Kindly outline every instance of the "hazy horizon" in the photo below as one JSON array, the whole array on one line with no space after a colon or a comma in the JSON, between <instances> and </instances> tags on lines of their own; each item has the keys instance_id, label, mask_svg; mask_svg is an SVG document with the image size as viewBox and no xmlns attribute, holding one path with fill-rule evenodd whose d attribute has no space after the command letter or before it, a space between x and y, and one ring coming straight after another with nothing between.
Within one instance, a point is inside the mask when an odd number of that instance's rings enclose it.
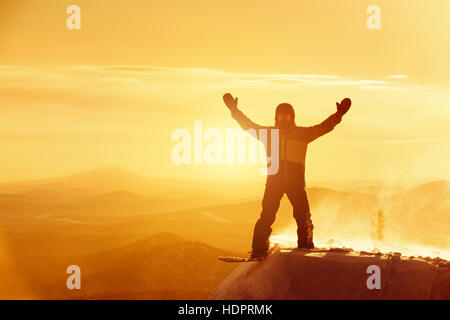
<instances>
[{"instance_id":1,"label":"hazy horizon","mask_svg":"<svg viewBox=\"0 0 450 320\"><path fill-rule=\"evenodd\" d=\"M187 178L172 176L167 177L167 176L148 175L144 172L135 171L127 168L115 166L102 166L100 167L85 168L84 170L78 170L59 175L47 176L36 176L35 178L11 180L0 180L0 184L18 183L25 182L36 182L41 181L61 179L82 174L86 174L99 172L110 173L118 172L127 173L131 175L138 175L144 178L159 180L173 180L189 181L193 182L198 181L212 181L230 182L253 183L265 181L267 176L259 175L255 178L249 178L244 180L236 177L229 178L219 177L215 179L211 178ZM388 179L382 180L370 179L366 180L350 179L334 179L312 180L308 180L306 184L310 185L330 183L363 183L386 184L404 184L405 186L410 186L416 184L421 184L429 182L442 181L448 181L448 179L442 178L420 177L409 179Z\"/></svg>"}]
</instances>

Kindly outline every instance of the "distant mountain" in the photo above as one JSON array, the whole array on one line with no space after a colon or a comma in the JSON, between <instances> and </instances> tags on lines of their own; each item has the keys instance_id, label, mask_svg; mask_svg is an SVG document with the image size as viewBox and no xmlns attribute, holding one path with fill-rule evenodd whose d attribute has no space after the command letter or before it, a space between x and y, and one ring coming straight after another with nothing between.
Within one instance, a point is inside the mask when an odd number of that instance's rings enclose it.
<instances>
[{"instance_id":1,"label":"distant mountain","mask_svg":"<svg viewBox=\"0 0 450 320\"><path fill-rule=\"evenodd\" d=\"M122 169L114 167L108 167L88 171L60 178L18 182L0 183L0 194L22 194L34 197L35 199L52 201L71 200L77 200L81 197L94 196L123 191L139 194L145 196L155 196L170 199L179 199L192 200L201 205L210 205L214 203L227 203L256 197L260 188L249 188L249 186L260 185L253 182L249 184L243 183L208 180L202 181L193 181L181 179L170 179L150 178ZM200 204L201 200L215 200L205 202Z\"/></svg>"},{"instance_id":2,"label":"distant mountain","mask_svg":"<svg viewBox=\"0 0 450 320\"><path fill-rule=\"evenodd\" d=\"M411 200L415 199L419 201L437 202L441 203L450 201L450 183L444 180L440 180L420 185L414 188L409 189L404 192L397 194L392 197L392 200L399 200L404 199Z\"/></svg>"},{"instance_id":3,"label":"distant mountain","mask_svg":"<svg viewBox=\"0 0 450 320\"><path fill-rule=\"evenodd\" d=\"M176 193L175 197L141 194L124 189L116 189L110 192L67 198L56 198L28 193L9 195L0 195L0 219L3 225L8 225L8 219L16 219L19 224L12 228L8 228L8 233L14 233L27 225L27 230L33 228L55 228L55 233L59 233L58 228L65 227L82 228L82 224L90 225L95 224L99 234L117 235L114 241L121 241L118 235L134 239L158 232L173 232L188 238L206 242L218 248L225 248L238 252L244 252L249 249L254 225L261 212L261 199L242 202L225 198L184 196L183 192ZM315 226L314 234L316 239L322 243L337 241L350 244L382 241L391 245L420 246L433 247L445 250L450 250L450 237L447 231L450 227L450 202L448 182L438 181L419 186L388 197L379 197L365 193L340 191L324 188L307 188L313 222ZM282 201L273 229L274 233L295 235L295 222L290 204L286 197ZM113 179L121 180L129 176L127 172L107 169L79 175L73 179L85 182L95 176L111 175L118 177ZM91 241L88 236L84 241ZM28 220L17 220L21 217ZM93 247L97 248L96 242Z\"/></svg>"},{"instance_id":4,"label":"distant mountain","mask_svg":"<svg viewBox=\"0 0 450 320\"><path fill-rule=\"evenodd\" d=\"M448 183L439 182L420 186L390 197L380 198L369 194L339 191L322 188L312 188L308 189L312 219L315 226L315 238L322 243L338 240L343 243L368 245L370 243L409 248L420 247L432 247L442 250L450 251L450 237L448 233L450 226L450 204L447 189ZM157 230L177 233L192 239L197 239L221 248L228 248L237 252L244 252L250 248L254 224L259 217L261 210L261 200L208 207L150 216L136 217L120 221L126 228L135 232L145 232L145 230ZM274 233L295 235L296 226L290 203L285 197L282 201L273 229Z\"/></svg>"},{"instance_id":5,"label":"distant mountain","mask_svg":"<svg viewBox=\"0 0 450 320\"><path fill-rule=\"evenodd\" d=\"M80 216L85 215L80 213L89 213L89 218L97 219L105 216L114 217L124 217L137 215L161 213L164 212L170 212L195 208L214 204L218 202L217 198L199 197L174 198L158 196L146 196L122 190L102 194L78 199L67 208L66 212L78 212Z\"/></svg>"},{"instance_id":6,"label":"distant mountain","mask_svg":"<svg viewBox=\"0 0 450 320\"><path fill-rule=\"evenodd\" d=\"M0 219L7 217L14 217L18 218L22 216L31 217L47 216L52 219L60 218L69 219L81 219L87 222L92 221L100 221L106 218L113 219L119 217L130 217L140 215L149 215L166 212L171 212L185 210L213 205L221 202L225 203L231 201L205 197L177 197L173 198L158 196L147 196L122 190L102 194L71 197L60 197L46 193L42 196L41 193L31 192L16 194L0 194Z\"/></svg>"},{"instance_id":7,"label":"distant mountain","mask_svg":"<svg viewBox=\"0 0 450 320\"><path fill-rule=\"evenodd\" d=\"M229 273L233 271L236 265L223 263L218 260L219 255L229 255L233 253L218 249L200 242L190 241L176 235L167 233L162 233L147 238L129 245L86 257L78 263L83 273L83 289L78 292L72 292L62 287L59 291L57 283L63 281L64 274L60 277L53 277L54 281L46 281L51 285L44 285L40 294L45 298L104 299L205 299L210 293Z\"/></svg>"},{"instance_id":8,"label":"distant mountain","mask_svg":"<svg viewBox=\"0 0 450 320\"><path fill-rule=\"evenodd\" d=\"M174 187L177 182L169 179L158 179L148 178L120 168L112 167L107 167L87 171L76 174L58 178L18 182L0 183L0 193L14 193L39 192L35 190L44 190L41 192L60 194L63 192L71 192L76 194L80 191L83 195L90 192L95 194L111 192L118 190L139 191L144 191L147 193L156 193L165 188L170 186Z\"/></svg>"},{"instance_id":9,"label":"distant mountain","mask_svg":"<svg viewBox=\"0 0 450 320\"><path fill-rule=\"evenodd\" d=\"M212 182L198 183L182 180L148 178L120 168L101 168L60 178L32 181L5 183L0 184L0 217L21 215L34 216L50 215L54 218L74 219L94 219L105 217L130 216L183 210L237 201L246 197L240 193L231 196L229 190L225 195L215 191L211 186Z\"/></svg>"},{"instance_id":10,"label":"distant mountain","mask_svg":"<svg viewBox=\"0 0 450 320\"><path fill-rule=\"evenodd\" d=\"M386 216L387 230L395 230L395 235L393 238L400 242L411 242L417 245L424 245L450 249L450 235L447 230L450 230L450 183L446 181L437 181L435 182L427 183L395 195L389 198L382 199L380 207Z\"/></svg>"},{"instance_id":11,"label":"distant mountain","mask_svg":"<svg viewBox=\"0 0 450 320\"><path fill-rule=\"evenodd\" d=\"M405 191L412 188L431 182L431 179L410 179L406 180L370 180L366 181L362 180L324 181L316 181L308 184L311 187L322 187L339 191L363 193L370 194L379 197L388 197Z\"/></svg>"},{"instance_id":12,"label":"distant mountain","mask_svg":"<svg viewBox=\"0 0 450 320\"><path fill-rule=\"evenodd\" d=\"M259 217L261 210L261 199L240 203L206 207L148 216L144 215L138 217L124 218L116 223L118 229L120 224L126 230L132 230L139 233L160 231L177 233L188 238L206 242L216 247L229 249L238 252L245 253L250 247L254 224ZM328 240L342 234L370 234L371 226L367 221L377 212L379 202L377 198L371 195L338 191L322 188L310 188L308 192L313 220L316 225L317 234L321 237L326 237ZM282 232L291 227L295 224L291 205L285 196L282 202L273 228L274 232Z\"/></svg>"}]
</instances>

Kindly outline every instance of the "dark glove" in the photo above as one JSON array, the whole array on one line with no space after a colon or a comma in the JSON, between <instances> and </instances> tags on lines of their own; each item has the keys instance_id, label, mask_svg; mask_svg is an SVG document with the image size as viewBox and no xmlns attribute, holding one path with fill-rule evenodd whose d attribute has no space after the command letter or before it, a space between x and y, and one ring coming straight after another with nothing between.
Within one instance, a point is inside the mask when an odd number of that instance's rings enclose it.
<instances>
[{"instance_id":1,"label":"dark glove","mask_svg":"<svg viewBox=\"0 0 450 320\"><path fill-rule=\"evenodd\" d=\"M342 116L348 111L351 105L351 101L350 98L344 98L341 102L341 103L336 102L337 109L337 113Z\"/></svg>"},{"instance_id":2,"label":"dark glove","mask_svg":"<svg viewBox=\"0 0 450 320\"><path fill-rule=\"evenodd\" d=\"M228 108L232 111L237 109L238 99L236 96L235 100L232 95L230 93L226 93L223 97L224 102Z\"/></svg>"}]
</instances>

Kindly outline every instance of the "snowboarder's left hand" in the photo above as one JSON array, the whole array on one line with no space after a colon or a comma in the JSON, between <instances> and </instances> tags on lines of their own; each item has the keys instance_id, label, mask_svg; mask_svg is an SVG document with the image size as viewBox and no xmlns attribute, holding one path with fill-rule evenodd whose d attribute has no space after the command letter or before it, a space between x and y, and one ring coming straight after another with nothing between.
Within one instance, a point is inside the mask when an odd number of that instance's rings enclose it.
<instances>
[{"instance_id":1,"label":"snowboarder's left hand","mask_svg":"<svg viewBox=\"0 0 450 320\"><path fill-rule=\"evenodd\" d=\"M341 115L342 116L348 111L351 105L351 99L349 98L344 98L341 102L341 103L336 102L337 109L337 113Z\"/></svg>"}]
</instances>

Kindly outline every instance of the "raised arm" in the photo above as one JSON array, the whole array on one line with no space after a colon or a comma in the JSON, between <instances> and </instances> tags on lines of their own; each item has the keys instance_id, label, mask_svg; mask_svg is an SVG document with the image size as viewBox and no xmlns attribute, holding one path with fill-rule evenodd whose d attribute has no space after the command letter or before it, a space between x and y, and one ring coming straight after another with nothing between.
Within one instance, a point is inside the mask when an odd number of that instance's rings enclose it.
<instances>
[{"instance_id":1,"label":"raised arm","mask_svg":"<svg viewBox=\"0 0 450 320\"><path fill-rule=\"evenodd\" d=\"M243 130L245 130L252 129L257 130L264 127L257 124L252 121L241 111L237 108L238 98L233 98L232 94L226 93L223 97L223 99L227 107L230 109L232 117L236 120Z\"/></svg>"},{"instance_id":2,"label":"raised arm","mask_svg":"<svg viewBox=\"0 0 450 320\"><path fill-rule=\"evenodd\" d=\"M351 105L351 101L349 98L345 98L340 103L336 102L337 108L337 112L333 114L321 123L317 125L310 127L305 127L305 137L308 143L327 133L333 130L336 125L341 122L343 116L349 109Z\"/></svg>"}]
</instances>

